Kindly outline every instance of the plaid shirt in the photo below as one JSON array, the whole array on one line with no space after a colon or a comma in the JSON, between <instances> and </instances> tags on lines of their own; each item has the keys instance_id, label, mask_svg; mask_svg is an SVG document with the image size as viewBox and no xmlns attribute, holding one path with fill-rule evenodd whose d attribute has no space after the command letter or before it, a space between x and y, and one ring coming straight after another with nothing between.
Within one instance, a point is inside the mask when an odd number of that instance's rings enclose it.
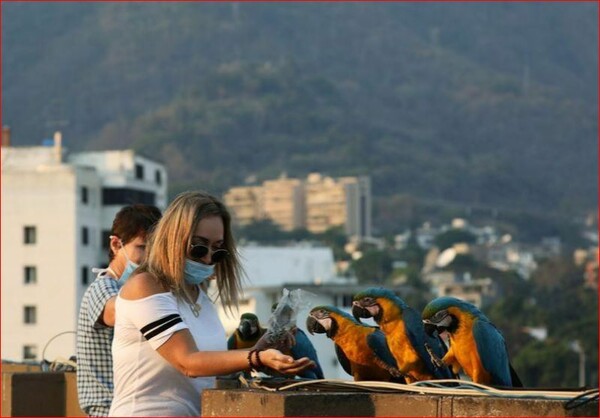
<instances>
[{"instance_id":1,"label":"plaid shirt","mask_svg":"<svg viewBox=\"0 0 600 418\"><path fill-rule=\"evenodd\" d=\"M100 324L101 316L107 301L118 293L117 281L101 273L88 288L83 296L78 317L77 332L77 386L79 403L84 412L92 416L107 416L111 405L113 394L113 376L111 347L113 338L114 328Z\"/></svg>"}]
</instances>

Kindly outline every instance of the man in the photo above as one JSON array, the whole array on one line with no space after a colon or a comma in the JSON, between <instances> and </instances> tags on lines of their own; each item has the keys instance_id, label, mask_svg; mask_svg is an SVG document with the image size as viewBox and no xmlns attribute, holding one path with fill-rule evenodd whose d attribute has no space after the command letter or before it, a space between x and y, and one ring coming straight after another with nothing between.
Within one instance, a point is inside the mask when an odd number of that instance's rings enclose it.
<instances>
[{"instance_id":1,"label":"man","mask_svg":"<svg viewBox=\"0 0 600 418\"><path fill-rule=\"evenodd\" d=\"M117 214L113 222L109 245L109 264L107 268L99 270L96 280L90 285L83 296L78 317L77 334L77 383L79 403L83 411L90 416L107 416L111 405L113 394L113 377L111 348L115 318L115 302L118 291L130 275L144 259L147 237L161 216L159 209L153 206L137 204L123 207Z\"/></svg>"}]
</instances>

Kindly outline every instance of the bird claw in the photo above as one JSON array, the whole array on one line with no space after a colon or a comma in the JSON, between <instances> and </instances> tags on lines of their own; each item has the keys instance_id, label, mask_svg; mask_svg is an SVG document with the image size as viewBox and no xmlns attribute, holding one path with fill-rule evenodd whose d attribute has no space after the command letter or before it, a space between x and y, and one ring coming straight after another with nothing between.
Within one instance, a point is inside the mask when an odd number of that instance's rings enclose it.
<instances>
[{"instance_id":1,"label":"bird claw","mask_svg":"<svg viewBox=\"0 0 600 418\"><path fill-rule=\"evenodd\" d=\"M394 367L389 367L388 371L392 377L397 378L401 378L407 376L404 374L398 369Z\"/></svg>"},{"instance_id":2,"label":"bird claw","mask_svg":"<svg viewBox=\"0 0 600 418\"><path fill-rule=\"evenodd\" d=\"M428 343L424 343L425 347L430 357L431 361L434 365L435 367L440 368L444 367L445 366L442 360L435 354L431 348Z\"/></svg>"},{"instance_id":3,"label":"bird claw","mask_svg":"<svg viewBox=\"0 0 600 418\"><path fill-rule=\"evenodd\" d=\"M384 361L377 357L375 357L375 361L377 365L387 371L393 377L398 378L405 377L405 373L404 375L399 369L388 364L384 362Z\"/></svg>"}]
</instances>

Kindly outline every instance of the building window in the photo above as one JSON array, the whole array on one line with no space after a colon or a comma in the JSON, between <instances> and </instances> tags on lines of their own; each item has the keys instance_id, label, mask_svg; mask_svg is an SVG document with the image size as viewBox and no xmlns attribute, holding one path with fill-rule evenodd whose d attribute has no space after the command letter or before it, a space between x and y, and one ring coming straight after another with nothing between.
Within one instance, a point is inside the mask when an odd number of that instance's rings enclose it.
<instances>
[{"instance_id":1,"label":"building window","mask_svg":"<svg viewBox=\"0 0 600 418\"><path fill-rule=\"evenodd\" d=\"M144 166L136 163L135 166L135 178L141 180L145 179L144 178Z\"/></svg>"},{"instance_id":2,"label":"building window","mask_svg":"<svg viewBox=\"0 0 600 418\"><path fill-rule=\"evenodd\" d=\"M81 203L86 204L88 204L89 198L89 194L88 189L86 186L82 186L81 189Z\"/></svg>"},{"instance_id":3,"label":"building window","mask_svg":"<svg viewBox=\"0 0 600 418\"><path fill-rule=\"evenodd\" d=\"M87 266L82 266L81 269L81 281L82 285L88 285L89 281L88 275L89 269L89 267Z\"/></svg>"},{"instance_id":4,"label":"building window","mask_svg":"<svg viewBox=\"0 0 600 418\"><path fill-rule=\"evenodd\" d=\"M24 229L24 243L27 244L35 244L36 242L36 227L34 226L25 226Z\"/></svg>"},{"instance_id":5,"label":"building window","mask_svg":"<svg viewBox=\"0 0 600 418\"><path fill-rule=\"evenodd\" d=\"M25 306L24 309L24 323L27 324L36 324L36 307L34 306Z\"/></svg>"},{"instance_id":6,"label":"building window","mask_svg":"<svg viewBox=\"0 0 600 418\"><path fill-rule=\"evenodd\" d=\"M82 245L88 245L89 243L89 231L88 227L83 226L81 230L81 235Z\"/></svg>"},{"instance_id":7,"label":"building window","mask_svg":"<svg viewBox=\"0 0 600 418\"><path fill-rule=\"evenodd\" d=\"M102 193L102 201L103 205L128 205L137 203L151 205L156 205L155 193L146 191L127 188L103 188Z\"/></svg>"},{"instance_id":8,"label":"building window","mask_svg":"<svg viewBox=\"0 0 600 418\"><path fill-rule=\"evenodd\" d=\"M23 360L36 360L37 358L37 346L35 345L24 345L23 348Z\"/></svg>"},{"instance_id":9,"label":"building window","mask_svg":"<svg viewBox=\"0 0 600 418\"><path fill-rule=\"evenodd\" d=\"M36 284L37 282L37 270L35 266L25 266L24 269L24 283L27 284Z\"/></svg>"},{"instance_id":10,"label":"building window","mask_svg":"<svg viewBox=\"0 0 600 418\"><path fill-rule=\"evenodd\" d=\"M334 302L335 306L340 307L351 307L352 305L353 299L353 295L351 294L342 294L340 295L336 295L334 298Z\"/></svg>"},{"instance_id":11,"label":"building window","mask_svg":"<svg viewBox=\"0 0 600 418\"><path fill-rule=\"evenodd\" d=\"M156 184L161 185L162 183L162 174L160 170L156 170L155 173L155 180Z\"/></svg>"}]
</instances>

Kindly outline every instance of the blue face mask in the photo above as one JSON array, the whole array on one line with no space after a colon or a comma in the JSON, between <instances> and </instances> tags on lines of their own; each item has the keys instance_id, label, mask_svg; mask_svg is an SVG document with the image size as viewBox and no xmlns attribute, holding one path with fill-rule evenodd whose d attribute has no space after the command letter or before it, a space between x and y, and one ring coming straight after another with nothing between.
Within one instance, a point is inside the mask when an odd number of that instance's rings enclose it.
<instances>
[{"instance_id":1,"label":"blue face mask","mask_svg":"<svg viewBox=\"0 0 600 418\"><path fill-rule=\"evenodd\" d=\"M122 287L133 272L139 265L134 263L129 260L128 260L125 268L119 279L117 280L117 284L119 288Z\"/></svg>"},{"instance_id":2,"label":"blue face mask","mask_svg":"<svg viewBox=\"0 0 600 418\"><path fill-rule=\"evenodd\" d=\"M127 260L126 266L117 282L118 288L122 287L133 272L139 265L139 264L134 263L129 259L125 250L125 248L122 242L121 241L122 250L124 253L125 257Z\"/></svg>"},{"instance_id":3,"label":"blue face mask","mask_svg":"<svg viewBox=\"0 0 600 418\"><path fill-rule=\"evenodd\" d=\"M200 284L214 274L215 265L206 265L186 258L184 271L185 281L189 284L196 285Z\"/></svg>"}]
</instances>

